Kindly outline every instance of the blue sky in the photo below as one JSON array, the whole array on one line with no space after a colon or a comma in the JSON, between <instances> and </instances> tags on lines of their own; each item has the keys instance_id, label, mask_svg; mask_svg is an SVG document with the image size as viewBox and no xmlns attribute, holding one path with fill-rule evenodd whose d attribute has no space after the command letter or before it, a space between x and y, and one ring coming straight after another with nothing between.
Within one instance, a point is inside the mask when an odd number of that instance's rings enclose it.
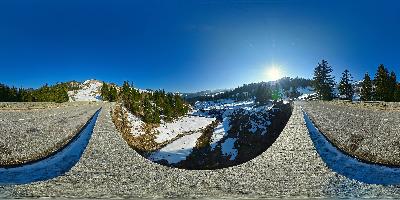
<instances>
[{"instance_id":1,"label":"blue sky","mask_svg":"<svg viewBox=\"0 0 400 200\"><path fill-rule=\"evenodd\" d=\"M356 79L361 79L366 71L373 75L380 62L400 76L400 1L338 1L289 0L245 1L99 1L76 0L56 1L34 0L2 0L0 6L0 82L19 87L38 87L43 84L74 80L80 81L93 78L121 84L125 80L132 81L137 87L187 92L207 89L230 88L246 83L268 80L264 72L272 65L280 66L285 75L311 78L315 65L322 59L326 59L333 67L335 76L339 77L344 68L348 68Z\"/></svg>"}]
</instances>

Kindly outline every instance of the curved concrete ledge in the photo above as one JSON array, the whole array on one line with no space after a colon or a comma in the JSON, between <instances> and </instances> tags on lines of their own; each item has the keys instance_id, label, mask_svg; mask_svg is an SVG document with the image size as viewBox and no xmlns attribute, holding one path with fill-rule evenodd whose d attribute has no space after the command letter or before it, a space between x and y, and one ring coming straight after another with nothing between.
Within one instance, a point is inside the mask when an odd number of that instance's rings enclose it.
<instances>
[{"instance_id":1,"label":"curved concrete ledge","mask_svg":"<svg viewBox=\"0 0 400 200\"><path fill-rule=\"evenodd\" d=\"M329 168L336 172L349 178L357 180L365 183L372 184L393 185L400 184L400 168L395 167L376 164L369 163L361 161L354 157L350 155L345 153L333 145L315 126L308 116L306 112L303 111L304 118L310 137L313 142L316 149L319 155Z\"/></svg>"},{"instance_id":2,"label":"curved concrete ledge","mask_svg":"<svg viewBox=\"0 0 400 200\"><path fill-rule=\"evenodd\" d=\"M227 168L212 170L185 170L159 165L145 158L129 147L111 120L111 113L114 103L104 103L88 145L78 163L70 170L63 175L54 178L50 180L21 185L0 186L0 198L37 198L44 197L67 198L116 198L120 199L163 198L195 199L236 198L252 199L267 198L297 198L400 198L400 187L367 184L348 178L332 171L321 158L316 150L308 132L300 106L300 102L295 102L293 113L285 128L272 146L259 156L243 164Z\"/></svg>"},{"instance_id":3,"label":"curved concrete ledge","mask_svg":"<svg viewBox=\"0 0 400 200\"><path fill-rule=\"evenodd\" d=\"M90 119L85 125L79 133L66 145L61 149L55 152L51 155L45 158L25 164L23 164L11 167L0 167L0 185L23 184L39 181L47 180L58 176L63 174L68 171L78 162L88 143L91 136L98 116L101 109L99 109Z\"/></svg>"}]
</instances>

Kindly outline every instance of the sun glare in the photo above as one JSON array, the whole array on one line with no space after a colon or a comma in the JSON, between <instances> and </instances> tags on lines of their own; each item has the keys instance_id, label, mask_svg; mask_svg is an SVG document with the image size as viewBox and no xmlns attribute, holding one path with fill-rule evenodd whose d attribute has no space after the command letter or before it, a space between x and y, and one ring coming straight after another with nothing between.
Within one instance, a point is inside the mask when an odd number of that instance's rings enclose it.
<instances>
[{"instance_id":1,"label":"sun glare","mask_svg":"<svg viewBox=\"0 0 400 200\"><path fill-rule=\"evenodd\" d=\"M281 78L282 78L282 73L279 67L277 66L271 66L271 67L267 69L266 74L268 80L271 81L275 81Z\"/></svg>"}]
</instances>

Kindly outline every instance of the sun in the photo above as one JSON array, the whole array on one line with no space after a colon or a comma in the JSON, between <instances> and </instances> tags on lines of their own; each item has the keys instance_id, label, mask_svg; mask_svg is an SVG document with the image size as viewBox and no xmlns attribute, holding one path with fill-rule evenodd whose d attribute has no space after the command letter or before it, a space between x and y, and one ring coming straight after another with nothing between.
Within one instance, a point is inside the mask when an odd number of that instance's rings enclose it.
<instances>
[{"instance_id":1,"label":"sun","mask_svg":"<svg viewBox=\"0 0 400 200\"><path fill-rule=\"evenodd\" d=\"M282 78L282 73L281 69L277 66L272 66L268 68L266 72L267 79L270 81L275 81L281 78Z\"/></svg>"}]
</instances>

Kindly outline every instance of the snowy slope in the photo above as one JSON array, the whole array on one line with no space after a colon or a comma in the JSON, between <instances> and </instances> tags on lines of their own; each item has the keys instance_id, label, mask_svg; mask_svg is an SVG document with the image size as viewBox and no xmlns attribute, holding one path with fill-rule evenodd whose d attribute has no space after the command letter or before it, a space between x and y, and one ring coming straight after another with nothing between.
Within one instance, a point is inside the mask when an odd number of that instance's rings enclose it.
<instances>
[{"instance_id":1,"label":"snowy slope","mask_svg":"<svg viewBox=\"0 0 400 200\"><path fill-rule=\"evenodd\" d=\"M202 130L217 119L210 117L188 115L181 117L177 119L172 122L166 122L162 121L159 126L153 129L150 133L146 133L143 128L144 128L145 124L140 118L134 115L127 111L127 109L123 107L124 112L128 113L127 119L129 122L132 136L137 137L146 134L154 134L155 137L154 142L161 144L167 142L171 142L159 150L152 153L148 158L153 161L165 160L171 164L179 162L186 159L187 156L189 156L196 144L198 138L203 134Z\"/></svg>"},{"instance_id":2,"label":"snowy slope","mask_svg":"<svg viewBox=\"0 0 400 200\"><path fill-rule=\"evenodd\" d=\"M97 80L87 80L85 81L79 85L80 90L68 91L69 98L69 101L100 101L101 99L100 90L102 86L102 82Z\"/></svg>"},{"instance_id":3,"label":"snowy slope","mask_svg":"<svg viewBox=\"0 0 400 200\"><path fill-rule=\"evenodd\" d=\"M186 159L190 154L195 146L198 139L202 134L202 132L195 132L195 133L188 135L186 135L178 139L155 152L150 155L149 159L153 161L163 160L167 160L168 163L177 163L181 161Z\"/></svg>"},{"instance_id":4,"label":"snowy slope","mask_svg":"<svg viewBox=\"0 0 400 200\"><path fill-rule=\"evenodd\" d=\"M124 113L127 113L127 120L128 120L131 127L130 126L131 130L130 133L134 136L139 136L145 134L144 128L145 126L145 122L144 122L138 117L129 112L125 107L122 107Z\"/></svg>"},{"instance_id":5,"label":"snowy slope","mask_svg":"<svg viewBox=\"0 0 400 200\"><path fill-rule=\"evenodd\" d=\"M219 125L215 128L213 133L211 137L211 143L210 141L211 150L214 150L220 140L221 140L225 137L226 137L230 128L230 117L227 116L223 118L223 122L218 124Z\"/></svg>"},{"instance_id":6,"label":"snowy slope","mask_svg":"<svg viewBox=\"0 0 400 200\"><path fill-rule=\"evenodd\" d=\"M232 161L236 159L239 149L236 149L235 144L238 140L238 133L230 133L231 125L231 120L235 120L236 128L233 130L242 130L247 129L249 133L256 135L265 135L270 124L268 114L274 106L272 102L266 105L259 105L251 101L242 101L236 102L229 99L224 99L217 101L208 101L198 102L194 105L193 110L186 115L179 118L171 122L162 122L149 133L144 132L143 128L145 124L140 118L128 113L128 121L130 122L131 132L134 137L138 137L144 134L154 134L153 142L160 144L160 148L145 157L153 161L165 161L171 164L175 164L185 160L193 151L196 146L198 139L205 133L204 130L211 125L212 131L209 145L212 152L219 148L221 151L221 155ZM244 116L243 124L238 127L238 116Z\"/></svg>"},{"instance_id":7,"label":"snowy slope","mask_svg":"<svg viewBox=\"0 0 400 200\"><path fill-rule=\"evenodd\" d=\"M159 133L156 137L155 141L158 143L162 143L162 142L170 140L176 137L180 134L184 134L188 132L195 131L199 131L199 130L204 128L210 124L216 119L211 117L191 116L184 116L170 123L168 123L162 122L159 127L155 128Z\"/></svg>"}]
</instances>

